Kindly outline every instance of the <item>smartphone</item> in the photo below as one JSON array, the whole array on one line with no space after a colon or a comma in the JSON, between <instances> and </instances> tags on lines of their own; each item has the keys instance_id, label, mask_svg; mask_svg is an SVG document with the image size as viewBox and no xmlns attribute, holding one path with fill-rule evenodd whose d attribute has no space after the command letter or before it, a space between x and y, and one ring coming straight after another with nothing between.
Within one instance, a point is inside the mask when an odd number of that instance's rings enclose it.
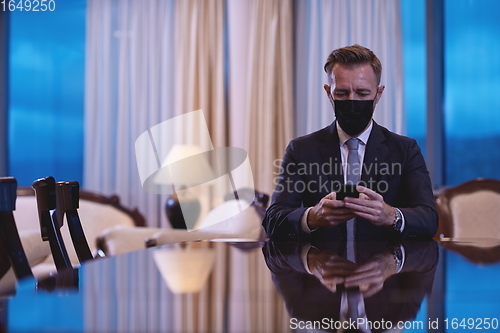
<instances>
[{"instance_id":1,"label":"smartphone","mask_svg":"<svg viewBox=\"0 0 500 333\"><path fill-rule=\"evenodd\" d=\"M356 185L348 184L344 184L346 185L341 185L339 189L335 191L336 193L336 200L342 200L346 197L353 197L357 198L359 197L359 193L357 189L356 190Z\"/></svg>"}]
</instances>

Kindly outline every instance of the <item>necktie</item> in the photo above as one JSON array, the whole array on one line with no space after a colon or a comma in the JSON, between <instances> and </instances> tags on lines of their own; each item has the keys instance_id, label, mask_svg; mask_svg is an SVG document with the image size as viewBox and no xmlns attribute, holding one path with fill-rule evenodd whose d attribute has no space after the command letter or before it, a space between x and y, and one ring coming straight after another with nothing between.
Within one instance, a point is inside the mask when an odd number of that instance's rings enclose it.
<instances>
[{"instance_id":1,"label":"necktie","mask_svg":"<svg viewBox=\"0 0 500 333\"><path fill-rule=\"evenodd\" d=\"M351 138L345 142L348 148L348 152L346 174L346 183L349 184L356 185L360 179L361 168L358 150L359 144L359 139L355 138ZM344 292L343 299L346 308L345 310L347 319L350 319L355 322L360 318L366 318L366 314L364 312L364 300L362 295L358 288L354 288ZM346 222L347 235L346 250L346 258L352 262L356 262L355 253L355 220L354 218ZM365 327L358 327L363 332L370 332L370 330Z\"/></svg>"},{"instance_id":2,"label":"necktie","mask_svg":"<svg viewBox=\"0 0 500 333\"><path fill-rule=\"evenodd\" d=\"M348 166L347 171L347 177L346 179L348 184L357 184L360 179L360 172L361 168L360 165L360 161L358 151L359 143L359 139L355 138L352 138L348 140L347 139L346 144L348 148L348 155L347 162Z\"/></svg>"},{"instance_id":3,"label":"necktie","mask_svg":"<svg viewBox=\"0 0 500 333\"><path fill-rule=\"evenodd\" d=\"M348 153L346 173L346 183L355 185L359 182L360 178L361 167L360 162L358 151L359 143L359 139L356 138L352 138L348 140L347 139L346 144L348 148ZM353 241L355 237L355 219L352 219L346 222L347 234L347 241ZM353 258L349 258L350 252L348 248L348 260L354 261Z\"/></svg>"},{"instance_id":4,"label":"necktie","mask_svg":"<svg viewBox=\"0 0 500 333\"><path fill-rule=\"evenodd\" d=\"M366 333L371 332L367 319L365 305L363 296L360 290L356 287L357 288L350 288L343 291L341 297L341 304L339 316L340 321L352 322L356 323L356 328L361 332Z\"/></svg>"}]
</instances>

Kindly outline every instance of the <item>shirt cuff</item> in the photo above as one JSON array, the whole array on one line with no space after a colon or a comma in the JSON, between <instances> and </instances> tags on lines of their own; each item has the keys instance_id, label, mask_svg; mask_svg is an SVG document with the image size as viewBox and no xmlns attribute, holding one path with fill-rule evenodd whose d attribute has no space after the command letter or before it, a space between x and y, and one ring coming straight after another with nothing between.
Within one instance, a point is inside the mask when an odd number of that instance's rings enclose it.
<instances>
[{"instance_id":1,"label":"shirt cuff","mask_svg":"<svg viewBox=\"0 0 500 333\"><path fill-rule=\"evenodd\" d=\"M301 251L301 257L302 263L307 273L313 275L313 273L309 270L308 266L307 257L309 250L313 247L309 244L305 244L307 245L304 245Z\"/></svg>"},{"instance_id":2,"label":"shirt cuff","mask_svg":"<svg viewBox=\"0 0 500 333\"><path fill-rule=\"evenodd\" d=\"M310 234L314 231L317 229L315 229L311 230L307 224L307 219L309 211L313 208L311 207L309 207L304 213L302 216L301 221L301 225L302 229L305 233Z\"/></svg>"}]
</instances>

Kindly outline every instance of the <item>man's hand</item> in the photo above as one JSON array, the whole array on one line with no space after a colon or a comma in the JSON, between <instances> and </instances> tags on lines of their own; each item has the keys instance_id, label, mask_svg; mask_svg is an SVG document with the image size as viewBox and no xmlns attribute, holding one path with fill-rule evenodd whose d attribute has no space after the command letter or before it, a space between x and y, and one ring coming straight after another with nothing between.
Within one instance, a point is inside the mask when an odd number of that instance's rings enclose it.
<instances>
[{"instance_id":1,"label":"man's hand","mask_svg":"<svg viewBox=\"0 0 500 333\"><path fill-rule=\"evenodd\" d=\"M307 218L307 224L311 230L320 227L327 228L336 226L349 220L356 216L351 210L345 207L344 201L336 200L336 192L332 192L323 198L322 198L319 203L314 206L309 212Z\"/></svg>"},{"instance_id":2,"label":"man's hand","mask_svg":"<svg viewBox=\"0 0 500 333\"><path fill-rule=\"evenodd\" d=\"M359 198L346 197L344 200L346 206L352 213L369 221L376 226L391 226L395 220L394 208L384 202L382 195L379 194L372 190L362 186L357 186L357 190L361 193Z\"/></svg>"},{"instance_id":3,"label":"man's hand","mask_svg":"<svg viewBox=\"0 0 500 333\"><path fill-rule=\"evenodd\" d=\"M338 284L343 284L345 280L345 277L349 276L359 266L352 262L330 251L319 251L312 247L307 254L307 264L310 271L320 282L332 292L336 292L336 288Z\"/></svg>"},{"instance_id":4,"label":"man's hand","mask_svg":"<svg viewBox=\"0 0 500 333\"><path fill-rule=\"evenodd\" d=\"M395 273L395 262L392 254L381 254L372 258L370 261L353 271L351 275L345 278L345 287L348 288L358 286L365 298L373 295L382 289L383 286L386 279Z\"/></svg>"}]
</instances>

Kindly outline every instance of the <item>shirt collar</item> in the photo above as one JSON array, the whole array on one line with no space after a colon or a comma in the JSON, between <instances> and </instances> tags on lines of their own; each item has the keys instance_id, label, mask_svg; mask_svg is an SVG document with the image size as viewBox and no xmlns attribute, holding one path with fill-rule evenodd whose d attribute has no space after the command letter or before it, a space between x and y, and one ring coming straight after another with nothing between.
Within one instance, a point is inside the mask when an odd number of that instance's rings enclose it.
<instances>
[{"instance_id":1,"label":"shirt collar","mask_svg":"<svg viewBox=\"0 0 500 333\"><path fill-rule=\"evenodd\" d=\"M370 125L360 134L357 137L361 142L364 145L366 145L368 139L371 133L373 126L373 120L370 120ZM353 138L343 131L338 122L336 122L337 131L339 138L339 142L342 147L348 139Z\"/></svg>"}]
</instances>

